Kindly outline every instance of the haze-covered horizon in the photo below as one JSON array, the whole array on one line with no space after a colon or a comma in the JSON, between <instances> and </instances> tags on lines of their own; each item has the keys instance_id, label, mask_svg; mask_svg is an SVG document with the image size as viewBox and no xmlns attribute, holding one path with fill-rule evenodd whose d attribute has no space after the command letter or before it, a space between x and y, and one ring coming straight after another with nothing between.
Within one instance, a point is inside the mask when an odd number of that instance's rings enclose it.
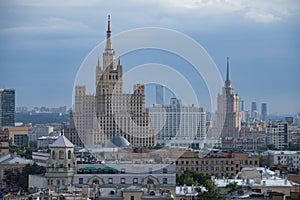
<instances>
[{"instance_id":1,"label":"haze-covered horizon","mask_svg":"<svg viewBox=\"0 0 300 200\"><path fill-rule=\"evenodd\" d=\"M13 0L0 3L1 16L0 25L0 88L14 88L16 92L16 106L40 106L57 107L65 105L70 107L72 103L72 95L76 74L82 62L92 49L105 39L107 23L107 14L111 15L112 35L136 28L149 27L160 27L174 30L182 33L190 37L201 45L210 55L224 80L226 67L226 57L230 57L230 75L232 86L246 104L248 110L252 101L256 101L259 109L262 102L268 103L268 114L293 114L300 111L300 93L299 89L300 59L299 55L300 45L300 11L300 2L292 0L255 1L203 1L199 0L191 1L138 1L134 0L126 1L85 1L77 0L64 2L53 0L40 1L36 0L25 1ZM125 72L136 66L154 61L184 70L189 67L187 63L169 55L153 51L143 51L121 57L121 61ZM200 84L191 78L191 82L199 91L199 106L211 107L204 82L200 80ZM193 73L188 70L186 77ZM118 57L118 49L114 50ZM102 56L102 51L98 54Z\"/></svg>"}]
</instances>

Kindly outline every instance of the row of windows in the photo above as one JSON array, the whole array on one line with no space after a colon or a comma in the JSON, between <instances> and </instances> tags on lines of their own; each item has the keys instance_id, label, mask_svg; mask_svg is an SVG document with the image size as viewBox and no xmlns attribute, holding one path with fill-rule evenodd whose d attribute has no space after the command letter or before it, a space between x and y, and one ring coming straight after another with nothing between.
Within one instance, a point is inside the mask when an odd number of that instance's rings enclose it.
<instances>
[{"instance_id":1,"label":"row of windows","mask_svg":"<svg viewBox=\"0 0 300 200\"><path fill-rule=\"evenodd\" d=\"M64 159L64 151L62 150L60 150L58 154L59 154L58 157L59 155L59 159L62 159L60 160ZM52 152L52 159L56 159L56 153L53 149ZM69 150L67 156L68 159L71 159L72 156L70 155L72 154L71 151L72 150Z\"/></svg>"},{"instance_id":2,"label":"row of windows","mask_svg":"<svg viewBox=\"0 0 300 200\"><path fill-rule=\"evenodd\" d=\"M180 171L182 171L190 169L193 171L207 172L208 171L223 171L221 172L230 171L234 171L234 167L224 167L226 168L222 167L200 167L202 168L196 167L182 167L181 166ZM241 170L242 168L241 166L239 169L239 166L236 166L236 168ZM179 171L179 168L176 168L177 171Z\"/></svg>"},{"instance_id":3,"label":"row of windows","mask_svg":"<svg viewBox=\"0 0 300 200\"><path fill-rule=\"evenodd\" d=\"M92 182L92 184L100 184L99 179L97 179L95 178ZM138 178L133 178L132 181L133 184L138 184ZM120 181L121 184L126 184L126 180L125 178L121 178ZM108 184L113 184L113 178L108 178ZM167 178L163 178L163 184L168 184L168 180ZM78 178L79 184L83 184L83 178L79 178L79 180Z\"/></svg>"},{"instance_id":4,"label":"row of windows","mask_svg":"<svg viewBox=\"0 0 300 200\"><path fill-rule=\"evenodd\" d=\"M257 159L256 161L255 159L254 162L251 160L247 161L249 160L242 161L244 160L233 162L235 161L230 161L226 160L225 163L223 160L219 161L218 160L214 161L215 160L210 161L206 160L206 161L201 160L203 161L176 161L176 165L180 164L183 165L195 165L193 164L197 165L201 164L202 165L209 165L207 164L215 165L213 164L220 165L218 164L225 165L223 164L230 165L228 164L233 165L236 163L243 164L249 165L248 164L252 165L254 163L256 166L258 163Z\"/></svg>"},{"instance_id":5,"label":"row of windows","mask_svg":"<svg viewBox=\"0 0 300 200\"><path fill-rule=\"evenodd\" d=\"M61 185L65 185L65 180L58 180L60 179L56 180L56 184L54 185L58 186ZM48 180L48 185L49 185L53 186L54 184L54 180Z\"/></svg>"}]
</instances>

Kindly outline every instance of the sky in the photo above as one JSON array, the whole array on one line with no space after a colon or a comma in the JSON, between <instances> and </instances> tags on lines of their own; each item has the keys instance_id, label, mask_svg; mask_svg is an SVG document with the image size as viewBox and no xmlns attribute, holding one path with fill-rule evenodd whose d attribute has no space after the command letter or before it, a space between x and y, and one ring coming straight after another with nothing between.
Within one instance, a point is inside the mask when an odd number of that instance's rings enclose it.
<instances>
[{"instance_id":1,"label":"sky","mask_svg":"<svg viewBox=\"0 0 300 200\"><path fill-rule=\"evenodd\" d=\"M0 0L0 88L16 88L16 106L42 106L55 107L67 105L69 108L72 104L72 95L75 79L80 67L87 55L101 42L106 38L107 14L111 15L112 34L115 35L131 29L147 27L158 27L175 30L188 36L200 44L210 56L216 65L222 77L225 78L226 66L226 57L230 57L230 76L232 85L241 98L245 100L246 109L250 109L251 101L257 101L258 105L264 102L268 103L269 114L292 114L300 111L300 82L299 78L300 70L300 2L296 0L185 0L146 1L132 0L127 1L71 0L64 1L52 0L6 0ZM122 58L124 72L129 71L134 66L153 62L160 63L179 69L180 73L186 72L185 77L190 80L194 88L199 87L200 105L210 107L209 97L204 81L193 81L193 70L188 70L189 64L175 56L159 51L145 50L141 52L130 53ZM115 49L117 56L119 49Z\"/></svg>"}]
</instances>

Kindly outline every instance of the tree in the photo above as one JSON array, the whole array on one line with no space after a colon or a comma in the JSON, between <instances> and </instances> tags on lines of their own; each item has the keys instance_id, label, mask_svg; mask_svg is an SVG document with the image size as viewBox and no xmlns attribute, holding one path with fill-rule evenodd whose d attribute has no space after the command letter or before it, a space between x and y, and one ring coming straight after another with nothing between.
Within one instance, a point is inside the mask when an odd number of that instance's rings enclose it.
<instances>
[{"instance_id":1,"label":"tree","mask_svg":"<svg viewBox=\"0 0 300 200\"><path fill-rule=\"evenodd\" d=\"M237 182L231 182L225 186L227 187L225 188L228 188L230 193L236 190L241 188L242 187L238 185Z\"/></svg>"},{"instance_id":2,"label":"tree","mask_svg":"<svg viewBox=\"0 0 300 200\"><path fill-rule=\"evenodd\" d=\"M5 171L5 175L6 179L4 180L9 187L15 187L20 188L25 191L29 190L28 189L28 175L31 174L42 174L46 172L46 168L42 166L40 166L35 163L33 164L27 164L23 169L21 173L19 172L14 172L13 169L9 169Z\"/></svg>"},{"instance_id":3,"label":"tree","mask_svg":"<svg viewBox=\"0 0 300 200\"><path fill-rule=\"evenodd\" d=\"M222 200L224 199L224 195L221 193L220 189L216 186L212 180L208 179L209 180L206 180L203 186L208 190L203 192L199 191L197 200Z\"/></svg>"},{"instance_id":4,"label":"tree","mask_svg":"<svg viewBox=\"0 0 300 200\"><path fill-rule=\"evenodd\" d=\"M185 184L190 186L191 185L201 185L205 187L207 191L208 192L201 192L200 188L198 191L198 199L201 200L220 200L224 199L224 197L221 193L221 192L214 183L211 179L210 176L201 174L202 173L197 173L191 170L185 170L183 174L179 175L176 175L176 182L177 186L183 185Z\"/></svg>"}]
</instances>

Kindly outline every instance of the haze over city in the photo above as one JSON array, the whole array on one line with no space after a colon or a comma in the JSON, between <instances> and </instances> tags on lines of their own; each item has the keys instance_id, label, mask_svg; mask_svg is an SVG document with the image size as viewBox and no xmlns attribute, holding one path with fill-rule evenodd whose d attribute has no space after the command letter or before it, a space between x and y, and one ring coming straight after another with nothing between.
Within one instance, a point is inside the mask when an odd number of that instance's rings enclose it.
<instances>
[{"instance_id":1,"label":"haze over city","mask_svg":"<svg viewBox=\"0 0 300 200\"><path fill-rule=\"evenodd\" d=\"M76 74L83 60L93 48L105 39L106 19L109 13L112 17L112 29L113 35L135 28L149 27L159 27L171 29L181 32L192 38L205 48L216 64L223 78L225 78L226 62L226 56L230 57L230 72L232 84L239 96L245 101L249 110L251 101L268 102L269 112L278 114L295 113L300 110L299 75L299 69L300 60L298 54L300 46L300 34L299 17L300 3L296 1L185 1L159 1L143 2L135 1L123 2L91 1L87 2L83 1L62 2L56 1L22 1L14 0L0 3L0 38L1 42L0 51L0 88L16 88L16 106L72 106L72 93ZM159 56L161 52L147 51L123 57L122 62L125 72L136 65L148 63L153 61L171 66L185 68L188 64L174 59L167 62ZM209 108L209 99L205 85L201 82L199 86L204 95L200 99L200 104ZM163 54L167 58L172 58L167 55ZM198 84L192 80L192 84Z\"/></svg>"}]
</instances>

